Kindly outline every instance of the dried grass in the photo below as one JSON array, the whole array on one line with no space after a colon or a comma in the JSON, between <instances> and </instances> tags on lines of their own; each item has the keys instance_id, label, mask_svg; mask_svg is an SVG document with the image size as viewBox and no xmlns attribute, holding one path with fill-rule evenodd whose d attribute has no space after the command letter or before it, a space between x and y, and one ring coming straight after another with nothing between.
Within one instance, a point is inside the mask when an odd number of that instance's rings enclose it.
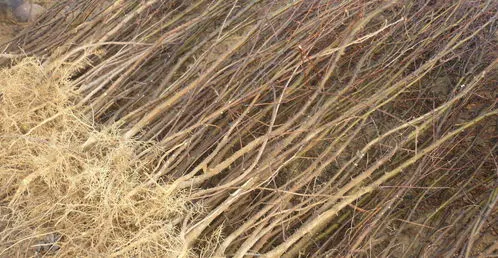
<instances>
[{"instance_id":1,"label":"dried grass","mask_svg":"<svg viewBox=\"0 0 498 258\"><path fill-rule=\"evenodd\" d=\"M182 242L178 232L173 226L173 221L184 215L193 208L186 200L183 193L172 190L166 184L150 187L143 184L149 180L149 173L154 164L154 160L137 158L137 150L147 147L152 157L161 152L149 143L122 139L113 127L100 127L87 119L71 103L77 96L71 90L65 76L67 70L47 72L35 59L24 59L20 64L0 71L0 109L2 113L0 117L0 189L2 204L0 211L0 256L4 257L40 255L58 249L58 256L132 256L136 255L151 256L162 254L173 257L180 250Z\"/></svg>"}]
</instances>

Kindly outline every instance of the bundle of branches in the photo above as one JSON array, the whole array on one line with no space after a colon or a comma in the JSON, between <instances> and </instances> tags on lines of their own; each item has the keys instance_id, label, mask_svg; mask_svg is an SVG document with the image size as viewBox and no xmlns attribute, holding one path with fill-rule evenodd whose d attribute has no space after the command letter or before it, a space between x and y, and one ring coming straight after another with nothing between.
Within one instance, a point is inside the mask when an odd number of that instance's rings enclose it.
<instances>
[{"instance_id":1,"label":"bundle of branches","mask_svg":"<svg viewBox=\"0 0 498 258\"><path fill-rule=\"evenodd\" d=\"M70 75L70 85L79 97L73 100L86 116L104 125L122 129L122 140L136 139L155 142L155 148L137 147L136 159L155 160L140 188L156 192L166 187L172 191L188 190L188 201L203 206L203 212L180 213L173 222L182 244L177 256L198 255L205 257L239 257L250 255L267 257L368 256L396 257L409 256L439 257L496 254L498 183L496 151L496 88L498 55L496 51L498 4L493 0L461 1L428 0L406 1L323 0L309 1L252 0L132 1L67 0L58 2L39 20L6 46L10 51L3 59L31 55L40 57L46 73L78 63L78 69ZM100 236L92 231L85 246L70 240L82 232L66 233L61 236L62 249L87 250L92 249L116 255L128 254L149 240L129 238L120 247L97 245ZM58 232L58 223L47 223L43 226ZM99 144L98 139L88 139L86 148ZM101 230L119 233L110 223ZM117 222L121 217L112 213L107 219ZM127 197L138 194L132 190ZM157 148L164 150L157 156Z\"/></svg>"}]
</instances>

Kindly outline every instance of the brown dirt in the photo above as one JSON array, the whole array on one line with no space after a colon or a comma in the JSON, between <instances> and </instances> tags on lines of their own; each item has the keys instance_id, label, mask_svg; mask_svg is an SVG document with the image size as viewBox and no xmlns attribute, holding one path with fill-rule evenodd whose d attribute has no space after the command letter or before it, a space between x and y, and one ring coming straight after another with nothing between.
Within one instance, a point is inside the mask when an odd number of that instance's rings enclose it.
<instances>
[{"instance_id":1,"label":"brown dirt","mask_svg":"<svg viewBox=\"0 0 498 258\"><path fill-rule=\"evenodd\" d=\"M0 13L0 43L2 43L8 41L14 34L15 29L16 25L8 20L8 18L5 13Z\"/></svg>"},{"instance_id":2,"label":"brown dirt","mask_svg":"<svg viewBox=\"0 0 498 258\"><path fill-rule=\"evenodd\" d=\"M0 5L0 44L5 42L12 38L15 35L16 31L20 31L25 24L20 24L16 22L12 16L12 14L8 11L4 5ZM54 2L51 0L43 0L39 1L33 1L31 2L39 4L45 7L49 6L51 2Z\"/></svg>"}]
</instances>

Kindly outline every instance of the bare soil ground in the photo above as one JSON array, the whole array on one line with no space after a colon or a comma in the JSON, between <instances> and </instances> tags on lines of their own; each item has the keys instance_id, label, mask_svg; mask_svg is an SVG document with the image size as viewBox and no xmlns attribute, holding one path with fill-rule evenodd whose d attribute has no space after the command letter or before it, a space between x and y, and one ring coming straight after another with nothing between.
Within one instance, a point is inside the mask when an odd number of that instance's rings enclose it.
<instances>
[{"instance_id":1,"label":"bare soil ground","mask_svg":"<svg viewBox=\"0 0 498 258\"><path fill-rule=\"evenodd\" d=\"M17 26L16 24L11 22L7 20L7 16L4 12L0 12L0 43L6 42L7 41L13 36L15 29Z\"/></svg>"},{"instance_id":2,"label":"bare soil ground","mask_svg":"<svg viewBox=\"0 0 498 258\"><path fill-rule=\"evenodd\" d=\"M16 32L20 31L25 24L21 24L17 23L10 13L5 5L0 4L0 43L6 42L14 36ZM43 1L33 1L31 2L39 4L47 8L52 1L50 0L45 0Z\"/></svg>"}]
</instances>

